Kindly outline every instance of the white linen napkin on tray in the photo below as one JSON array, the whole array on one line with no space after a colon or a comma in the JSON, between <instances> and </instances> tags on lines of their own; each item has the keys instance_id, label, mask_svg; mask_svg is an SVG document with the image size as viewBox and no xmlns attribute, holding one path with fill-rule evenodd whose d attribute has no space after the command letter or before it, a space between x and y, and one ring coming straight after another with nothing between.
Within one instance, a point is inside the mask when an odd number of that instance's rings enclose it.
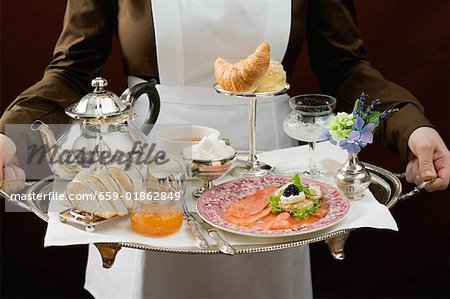
<instances>
[{"instance_id":1,"label":"white linen napkin on tray","mask_svg":"<svg viewBox=\"0 0 450 299\"><path fill-rule=\"evenodd\" d=\"M157 247L182 248L195 248L192 237L186 225L182 226L178 232L169 236L152 238L139 235L131 230L129 217L122 217L97 226L94 232L86 232L83 227L71 224L60 223L58 212L67 209L55 200L50 203L48 224L44 242L44 246L60 246L101 242L126 242L139 243ZM222 231L219 231L225 239L233 245L251 245L275 243L281 243L311 238L343 229L358 228L369 228L398 230L396 223L388 209L377 201L368 189L363 198L355 201L350 201L350 208L348 213L342 221L331 227L320 231L298 236L266 238L258 237L248 237ZM347 157L346 152L327 142L323 142L316 145L316 158L330 175L327 182L334 185L331 175ZM260 154L259 159L274 166L289 162L304 161L308 159L308 146L299 146ZM196 203L190 198L194 186L190 186L186 193L187 202L192 211ZM64 190L64 186L55 182L53 191L60 193ZM227 177L221 180L222 182L233 178ZM210 238L210 244L215 244ZM194 185L200 183L193 181Z\"/></svg>"}]
</instances>

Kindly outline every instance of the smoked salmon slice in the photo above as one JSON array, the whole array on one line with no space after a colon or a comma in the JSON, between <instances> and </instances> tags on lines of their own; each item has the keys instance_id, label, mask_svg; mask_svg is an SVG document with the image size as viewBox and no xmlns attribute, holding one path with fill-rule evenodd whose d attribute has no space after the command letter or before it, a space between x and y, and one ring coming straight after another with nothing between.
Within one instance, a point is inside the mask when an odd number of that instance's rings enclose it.
<instances>
[{"instance_id":1,"label":"smoked salmon slice","mask_svg":"<svg viewBox=\"0 0 450 299\"><path fill-rule=\"evenodd\" d=\"M227 211L225 211L224 216L225 219L230 222L241 226L250 226L248 225L257 221L262 218L263 218L271 213L271 208L268 206L260 212L249 216L244 218L240 218L235 216Z\"/></svg>"},{"instance_id":2,"label":"smoked salmon slice","mask_svg":"<svg viewBox=\"0 0 450 299\"><path fill-rule=\"evenodd\" d=\"M250 216L255 215L259 213L265 209L268 205L268 198L272 193L276 191L276 187L271 187L264 189L260 190L249 196L241 200L230 205L226 210L227 214L239 218L247 218Z\"/></svg>"}]
</instances>

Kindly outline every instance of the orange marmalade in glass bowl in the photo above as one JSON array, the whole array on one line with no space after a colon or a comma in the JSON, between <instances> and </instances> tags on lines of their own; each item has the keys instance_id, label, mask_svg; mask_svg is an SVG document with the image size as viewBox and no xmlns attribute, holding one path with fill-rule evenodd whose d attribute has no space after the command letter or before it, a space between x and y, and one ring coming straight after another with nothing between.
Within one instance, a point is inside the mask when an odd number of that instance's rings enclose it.
<instances>
[{"instance_id":1,"label":"orange marmalade in glass bowl","mask_svg":"<svg viewBox=\"0 0 450 299\"><path fill-rule=\"evenodd\" d=\"M131 212L131 228L140 234L153 237L158 236L166 236L177 232L182 225L183 219L183 214L180 207L181 203L180 201L161 202L154 201L150 202L140 202Z\"/></svg>"},{"instance_id":2,"label":"orange marmalade in glass bowl","mask_svg":"<svg viewBox=\"0 0 450 299\"><path fill-rule=\"evenodd\" d=\"M145 182L143 187L133 194L135 202L130 214L132 230L145 236L158 237L166 236L174 233L178 231L182 225L183 221L182 202L186 189L185 174L184 170L185 166L172 155L166 153L166 159L165 163L150 163L147 168L148 172L148 177Z\"/></svg>"}]
</instances>

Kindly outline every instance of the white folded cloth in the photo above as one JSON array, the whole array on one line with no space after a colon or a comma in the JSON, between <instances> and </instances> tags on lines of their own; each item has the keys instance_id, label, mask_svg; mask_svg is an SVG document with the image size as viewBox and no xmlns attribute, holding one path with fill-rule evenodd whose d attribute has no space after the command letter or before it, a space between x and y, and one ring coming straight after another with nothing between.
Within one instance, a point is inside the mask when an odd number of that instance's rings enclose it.
<instances>
[{"instance_id":1,"label":"white folded cloth","mask_svg":"<svg viewBox=\"0 0 450 299\"><path fill-rule=\"evenodd\" d=\"M153 238L140 235L131 230L129 217L121 217L96 227L95 232L87 232L80 226L64 224L59 221L58 212L68 207L61 206L57 200L50 202L49 221L45 237L44 246L60 246L101 242L128 242L139 243L157 247L176 248L195 248L193 239L187 226L183 225L178 232L169 236ZM277 243L305 239L344 229L359 228L363 227L381 229L398 230L396 223L388 209L377 201L368 189L363 198L355 201L350 201L350 210L344 219L335 226L316 232L299 236L278 238L257 238L244 236L220 231L225 239L235 246L246 245ZM259 155L259 159L271 165L281 165L287 162L306 161L308 157L308 147L300 146L269 152ZM346 160L347 153L326 142L317 144L316 157L322 164L327 174L332 174L340 164ZM196 181L190 181L189 187L186 193L187 203L193 211L195 203L191 198L191 191L202 182ZM61 192L64 188L64 183L55 183L53 192ZM333 184L332 176L329 176L327 183ZM221 181L232 179L231 177L224 177ZM210 240L210 244L214 244L214 241Z\"/></svg>"}]
</instances>

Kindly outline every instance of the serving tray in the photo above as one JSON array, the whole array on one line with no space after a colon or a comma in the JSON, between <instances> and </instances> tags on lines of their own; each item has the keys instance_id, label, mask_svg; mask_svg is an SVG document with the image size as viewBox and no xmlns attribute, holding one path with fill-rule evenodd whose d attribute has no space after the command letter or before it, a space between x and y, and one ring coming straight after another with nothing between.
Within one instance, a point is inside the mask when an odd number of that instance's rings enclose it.
<instances>
[{"instance_id":1,"label":"serving tray","mask_svg":"<svg viewBox=\"0 0 450 299\"><path fill-rule=\"evenodd\" d=\"M398 202L412 196L417 193L426 186L430 181L414 188L411 192L402 195L402 187L400 179L405 175L394 174L382 168L367 163L363 163L371 174L372 180L369 189L377 200L386 207L391 208ZM247 245L236 246L236 254L266 252L295 247L317 242L324 241L328 246L331 254L336 260L341 260L345 258L344 250L345 242L350 232L354 229L344 229L320 235L315 237L281 243L271 244ZM174 248L154 246L136 243L95 243L102 257L104 268L110 268L113 264L117 253L122 247L162 252L166 252L190 254L222 254L215 246L210 249L204 250L193 248ZM49 218L48 212L49 200L34 200L34 196L27 196L29 209L44 221L48 222ZM52 191L53 176L49 176L31 185L27 190L27 194L36 193L46 194ZM3 191L2 195L9 198Z\"/></svg>"}]
</instances>

